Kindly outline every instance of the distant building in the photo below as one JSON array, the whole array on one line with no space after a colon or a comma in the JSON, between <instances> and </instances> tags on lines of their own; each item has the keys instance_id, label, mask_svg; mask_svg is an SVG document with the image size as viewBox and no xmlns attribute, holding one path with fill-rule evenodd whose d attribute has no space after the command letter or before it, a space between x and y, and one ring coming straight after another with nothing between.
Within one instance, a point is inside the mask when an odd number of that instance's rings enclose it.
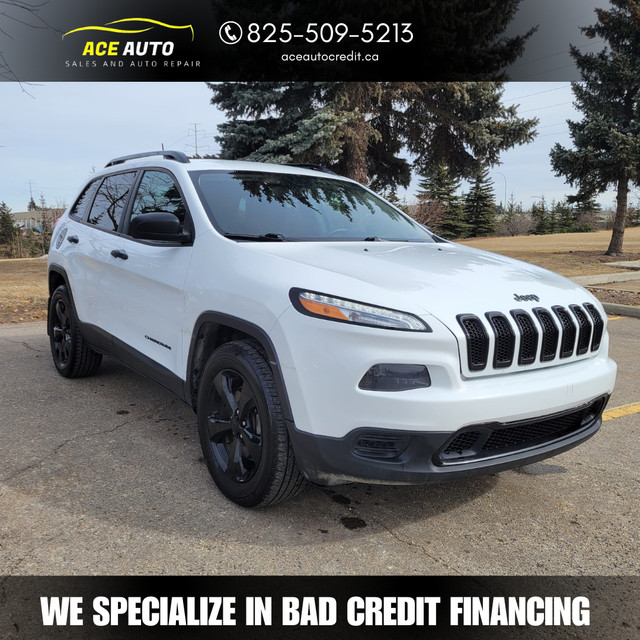
<instances>
[{"instance_id":1,"label":"distant building","mask_svg":"<svg viewBox=\"0 0 640 640\"><path fill-rule=\"evenodd\" d=\"M48 223L52 229L56 221L64 211L63 209L47 209L43 210L38 210L13 213L14 225L23 231L32 229L37 231L41 230L43 223Z\"/></svg>"}]
</instances>

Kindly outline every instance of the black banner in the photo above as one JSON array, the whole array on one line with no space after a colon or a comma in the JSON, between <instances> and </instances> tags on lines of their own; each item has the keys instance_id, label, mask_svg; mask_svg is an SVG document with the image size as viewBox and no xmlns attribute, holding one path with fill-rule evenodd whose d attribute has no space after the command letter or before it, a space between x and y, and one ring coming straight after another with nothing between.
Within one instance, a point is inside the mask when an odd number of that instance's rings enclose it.
<instances>
[{"instance_id":1,"label":"black banner","mask_svg":"<svg viewBox=\"0 0 640 640\"><path fill-rule=\"evenodd\" d=\"M138 81L309 80L483 80L492 79L529 80L574 80L579 77L569 55L569 45L593 47L578 28L594 22L597 0L567 0L563 2L516 0L478 2L474 0L408 0L400 3L387 0L321 0L311 3L303 0L231 2L223 0L195 0L179 2L151 0L115 1L100 3L65 0L17 2L7 0L0 16L0 77L5 80L34 81Z\"/></svg>"},{"instance_id":2,"label":"black banner","mask_svg":"<svg viewBox=\"0 0 640 640\"><path fill-rule=\"evenodd\" d=\"M6 577L1 586L0 633L1 638L67 639L216 638L232 639L345 638L352 640L398 638L520 638L634 639L640 628L639 610L640 582L637 578L569 577L256 577L90 577Z\"/></svg>"}]
</instances>

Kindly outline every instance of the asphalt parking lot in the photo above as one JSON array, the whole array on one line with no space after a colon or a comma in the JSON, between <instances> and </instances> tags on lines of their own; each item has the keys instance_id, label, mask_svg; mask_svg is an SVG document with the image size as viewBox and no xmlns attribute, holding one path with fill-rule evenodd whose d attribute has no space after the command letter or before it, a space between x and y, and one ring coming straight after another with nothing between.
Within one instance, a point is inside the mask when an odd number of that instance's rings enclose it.
<instances>
[{"instance_id":1,"label":"asphalt parking lot","mask_svg":"<svg viewBox=\"0 0 640 640\"><path fill-rule=\"evenodd\" d=\"M610 322L612 354L619 367L617 387L608 408L624 407L619 416L606 421L598 435L578 448L544 462L494 476L434 486L408 487L353 485L325 489L311 486L299 497L276 507L251 512L229 503L216 490L203 464L192 411L158 386L107 359L96 377L70 381L59 377L51 363L44 323L0 326L1 418L0 481L0 575L165 574L327 574L390 575L411 574L482 575L637 575L640 506L638 448L640 429L640 403L640 318L614 317Z\"/></svg>"}]
</instances>

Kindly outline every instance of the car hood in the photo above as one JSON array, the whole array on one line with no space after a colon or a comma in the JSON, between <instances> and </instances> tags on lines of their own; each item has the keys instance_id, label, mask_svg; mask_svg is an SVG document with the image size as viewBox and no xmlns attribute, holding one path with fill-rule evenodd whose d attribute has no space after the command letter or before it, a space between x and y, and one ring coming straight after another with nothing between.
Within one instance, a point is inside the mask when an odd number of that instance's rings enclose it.
<instances>
[{"instance_id":1,"label":"car hood","mask_svg":"<svg viewBox=\"0 0 640 640\"><path fill-rule=\"evenodd\" d=\"M292 286L313 288L327 294L346 297L384 306L392 306L408 311L421 311L435 316L448 323L460 313L482 314L489 311L507 312L518 308L551 307L595 300L588 292L568 279L536 266L495 254L452 243L338 242L311 243L297 242L293 243L252 243L250 248L279 256L291 262L340 275L333 283L321 278L312 277L291 265L292 273L300 273Z\"/></svg>"}]
</instances>

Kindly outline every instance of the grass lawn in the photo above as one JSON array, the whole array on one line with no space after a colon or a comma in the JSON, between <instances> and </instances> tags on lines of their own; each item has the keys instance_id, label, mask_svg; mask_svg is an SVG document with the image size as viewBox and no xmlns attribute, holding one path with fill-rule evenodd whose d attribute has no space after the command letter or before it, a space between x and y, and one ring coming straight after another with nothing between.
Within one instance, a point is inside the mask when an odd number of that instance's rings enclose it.
<instances>
[{"instance_id":1,"label":"grass lawn","mask_svg":"<svg viewBox=\"0 0 640 640\"><path fill-rule=\"evenodd\" d=\"M569 277L607 273L612 273L626 270L610 266L610 262L640 260L640 226L625 230L624 249L625 255L621 257L609 257L604 255L611 237L611 231L606 230L589 233L576 233L506 237L479 238L464 240L460 243L494 252L535 264Z\"/></svg>"},{"instance_id":2,"label":"grass lawn","mask_svg":"<svg viewBox=\"0 0 640 640\"><path fill-rule=\"evenodd\" d=\"M6 259L0 260L0 323L17 323L45 319L48 294L47 283L47 259L27 259Z\"/></svg>"}]
</instances>

